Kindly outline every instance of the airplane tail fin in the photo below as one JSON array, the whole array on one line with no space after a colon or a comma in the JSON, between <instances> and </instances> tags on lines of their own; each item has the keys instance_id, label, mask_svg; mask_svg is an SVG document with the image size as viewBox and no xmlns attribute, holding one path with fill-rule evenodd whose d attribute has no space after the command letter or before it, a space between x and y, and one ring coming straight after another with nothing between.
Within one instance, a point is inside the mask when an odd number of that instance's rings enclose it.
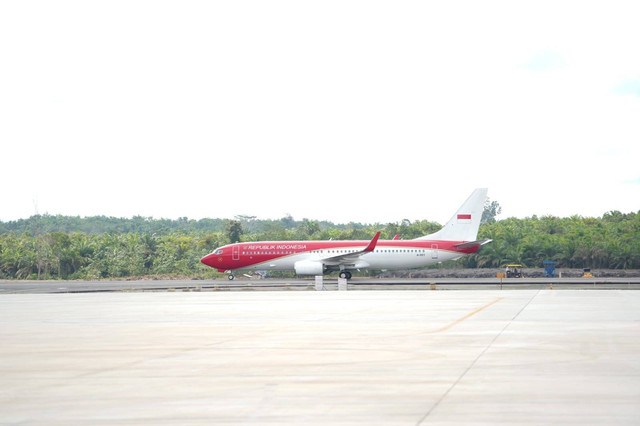
<instances>
[{"instance_id":1,"label":"airplane tail fin","mask_svg":"<svg viewBox=\"0 0 640 426\"><path fill-rule=\"evenodd\" d=\"M442 229L433 234L417 238L420 239L458 241L472 241L476 240L478 231L484 208L484 204L487 196L487 188L479 188L474 191Z\"/></svg>"}]
</instances>

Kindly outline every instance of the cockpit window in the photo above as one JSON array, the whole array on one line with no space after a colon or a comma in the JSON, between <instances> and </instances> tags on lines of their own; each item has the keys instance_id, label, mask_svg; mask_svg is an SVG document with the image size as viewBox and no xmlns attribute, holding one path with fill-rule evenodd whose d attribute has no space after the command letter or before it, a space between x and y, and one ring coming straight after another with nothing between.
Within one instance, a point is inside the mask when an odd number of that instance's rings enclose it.
<instances>
[{"instance_id":1,"label":"cockpit window","mask_svg":"<svg viewBox=\"0 0 640 426\"><path fill-rule=\"evenodd\" d=\"M216 250L214 253L214 254L219 255L223 253L223 250L219 249L220 250Z\"/></svg>"}]
</instances>

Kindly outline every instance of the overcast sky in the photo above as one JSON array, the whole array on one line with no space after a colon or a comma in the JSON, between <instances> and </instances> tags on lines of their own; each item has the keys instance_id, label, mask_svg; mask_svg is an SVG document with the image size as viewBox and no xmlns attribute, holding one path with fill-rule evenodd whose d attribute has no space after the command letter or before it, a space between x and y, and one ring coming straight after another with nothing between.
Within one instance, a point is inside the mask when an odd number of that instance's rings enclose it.
<instances>
[{"instance_id":1,"label":"overcast sky","mask_svg":"<svg viewBox=\"0 0 640 426\"><path fill-rule=\"evenodd\" d=\"M500 218L551 215L600 216L609 210L640 211L640 1L312 1L17 1L0 2L0 220L13 220L39 214L223 218L240 214L275 219L285 216L340 222L381 223L425 219L444 223L476 187L489 187L489 197L504 208Z\"/></svg>"}]
</instances>

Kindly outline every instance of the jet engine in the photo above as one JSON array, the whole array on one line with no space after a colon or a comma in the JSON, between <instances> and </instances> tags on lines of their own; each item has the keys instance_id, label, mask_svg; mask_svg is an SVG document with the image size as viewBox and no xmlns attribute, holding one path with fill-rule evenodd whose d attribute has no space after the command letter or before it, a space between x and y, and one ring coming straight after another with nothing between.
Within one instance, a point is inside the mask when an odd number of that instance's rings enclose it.
<instances>
[{"instance_id":1,"label":"jet engine","mask_svg":"<svg viewBox=\"0 0 640 426\"><path fill-rule=\"evenodd\" d=\"M323 275L323 265L321 262L306 260L295 262L294 267L295 271L297 275Z\"/></svg>"}]
</instances>

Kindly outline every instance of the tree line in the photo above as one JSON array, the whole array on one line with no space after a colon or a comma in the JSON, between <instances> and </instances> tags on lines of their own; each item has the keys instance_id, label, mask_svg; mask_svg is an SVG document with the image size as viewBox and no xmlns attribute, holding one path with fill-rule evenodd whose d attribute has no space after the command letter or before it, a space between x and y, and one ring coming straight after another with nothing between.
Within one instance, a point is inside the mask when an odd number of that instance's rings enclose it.
<instances>
[{"instance_id":1,"label":"tree line","mask_svg":"<svg viewBox=\"0 0 640 426\"><path fill-rule=\"evenodd\" d=\"M478 238L491 238L493 242L483 247L479 253L465 260L465 267L497 267L509 263L518 263L531 267L540 267L543 260L553 260L559 262L558 267L577 268L623 269L640 269L640 212L624 214L618 211L611 211L598 218L588 218L577 216L562 218L547 216L522 219L511 218L481 225Z\"/></svg>"},{"instance_id":2,"label":"tree line","mask_svg":"<svg viewBox=\"0 0 640 426\"><path fill-rule=\"evenodd\" d=\"M340 225L309 220L295 221L289 216L276 220L259 220L251 216L238 216L234 219L170 220L145 218L119 219L99 217L85 218L45 215L14 222L0 223L0 279L98 279L155 276L180 276L198 278L211 278L219 276L217 272L201 264L200 258L220 246L237 241L347 239L369 239L380 229L382 239L391 239L397 234L403 239L411 239L437 231L442 225L427 220L368 225L356 223ZM486 217L480 228L479 238L491 238L493 242L486 245L476 254L443 266L473 268L500 267L508 263L519 263L529 267L542 267L542 260L556 260L559 267L581 268L640 269L640 213L609 212L598 218L573 217L563 218L549 216L495 220L496 206L494 201L494 211Z\"/></svg>"},{"instance_id":3,"label":"tree line","mask_svg":"<svg viewBox=\"0 0 640 426\"><path fill-rule=\"evenodd\" d=\"M224 230L228 220L207 218L196 220L183 217L176 219L155 219L151 217L137 216L130 218L121 218L102 216L96 216L86 217L43 214L45 215L34 215L26 219L21 219L13 221L0 222L0 234L12 232L19 234L30 232L35 235L40 233L61 232L65 233L80 232L88 234L119 233L117 234L129 233L167 235L177 232L189 233L208 232L219 232ZM256 216L238 215L235 219L240 222L248 233L259 232L275 227L281 227L287 229L294 229L306 223L308 219L300 221L294 220L289 214L278 220L257 220ZM352 228L361 228L366 225L358 223L336 224L326 221L318 221L318 226L325 228L329 227L341 229Z\"/></svg>"}]
</instances>

